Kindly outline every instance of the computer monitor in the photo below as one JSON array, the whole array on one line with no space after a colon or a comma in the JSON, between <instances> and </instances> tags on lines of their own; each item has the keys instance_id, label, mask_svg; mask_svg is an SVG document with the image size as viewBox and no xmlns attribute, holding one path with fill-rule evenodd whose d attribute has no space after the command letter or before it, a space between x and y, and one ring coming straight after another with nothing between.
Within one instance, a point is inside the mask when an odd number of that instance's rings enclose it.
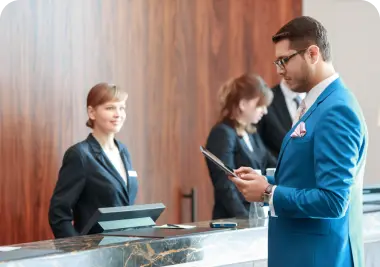
<instances>
[{"instance_id":1,"label":"computer monitor","mask_svg":"<svg viewBox=\"0 0 380 267\"><path fill-rule=\"evenodd\" d=\"M372 185L368 186L364 186L363 188L363 192L364 196L366 194L380 194L380 185Z\"/></svg>"},{"instance_id":2,"label":"computer monitor","mask_svg":"<svg viewBox=\"0 0 380 267\"><path fill-rule=\"evenodd\" d=\"M92 216L87 224L83 229L81 233L83 235L87 235L93 227L100 228L100 232L120 231L125 229L147 227L156 226L156 221L164 210L166 208L164 204L160 203L156 203L154 204L150 204L138 205L115 207L103 208L99 208Z\"/></svg>"}]
</instances>

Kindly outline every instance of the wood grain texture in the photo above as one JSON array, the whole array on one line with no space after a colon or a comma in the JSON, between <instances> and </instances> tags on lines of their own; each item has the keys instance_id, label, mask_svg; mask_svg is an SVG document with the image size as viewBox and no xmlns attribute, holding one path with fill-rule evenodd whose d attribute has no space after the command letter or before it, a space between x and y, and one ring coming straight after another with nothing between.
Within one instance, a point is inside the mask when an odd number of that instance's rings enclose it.
<instances>
[{"instance_id":1,"label":"wood grain texture","mask_svg":"<svg viewBox=\"0 0 380 267\"><path fill-rule=\"evenodd\" d=\"M99 81L106 81L118 84L129 92L127 121L118 138L127 145L131 153L134 167L138 171L140 182L138 203L164 202L167 208L158 223L190 221L190 201L181 199L181 194L189 192L193 186L198 189L198 221L211 218L213 194L204 159L199 151L199 145L203 144L216 118L218 107L215 94L223 81L245 71L257 71L271 85L278 81L273 64L274 52L270 37L283 24L292 18L301 14L301 0L81 0L50 1L46 0L24 0L11 3L2 13L0 20L0 139L0 216L2 220L0 230L0 245L47 239L52 237L47 218L47 212L51 194L54 187L64 151L71 145L85 138L90 131L85 127L86 115L85 101L88 90Z\"/></svg>"}]
</instances>

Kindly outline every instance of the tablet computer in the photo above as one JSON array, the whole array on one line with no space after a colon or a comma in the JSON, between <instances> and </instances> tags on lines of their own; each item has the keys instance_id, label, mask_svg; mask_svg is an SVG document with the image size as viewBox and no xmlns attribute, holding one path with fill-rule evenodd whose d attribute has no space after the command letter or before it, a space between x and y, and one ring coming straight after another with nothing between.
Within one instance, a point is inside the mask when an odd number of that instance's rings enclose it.
<instances>
[{"instance_id":1,"label":"tablet computer","mask_svg":"<svg viewBox=\"0 0 380 267\"><path fill-rule=\"evenodd\" d=\"M200 149L203 155L216 165L228 175L233 176L237 178L239 178L233 171L232 169L225 165L222 161L209 151L205 148L202 146L200 146Z\"/></svg>"}]
</instances>

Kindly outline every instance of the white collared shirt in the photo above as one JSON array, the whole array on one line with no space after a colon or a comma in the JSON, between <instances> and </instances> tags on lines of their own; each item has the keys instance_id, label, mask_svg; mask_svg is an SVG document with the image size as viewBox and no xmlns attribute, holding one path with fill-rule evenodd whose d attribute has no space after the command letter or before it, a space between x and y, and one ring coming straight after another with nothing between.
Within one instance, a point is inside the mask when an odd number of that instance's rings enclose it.
<instances>
[{"instance_id":1,"label":"white collared shirt","mask_svg":"<svg viewBox=\"0 0 380 267\"><path fill-rule=\"evenodd\" d=\"M328 86L339 77L339 73L335 73L319 83L310 90L307 94L304 100L305 101L306 109L305 113L306 113L308 109L312 106L317 99ZM273 196L275 192L276 186L277 185L274 185L272 190L272 194L270 200L269 199L269 204L271 216L276 217L275 211L273 203Z\"/></svg>"},{"instance_id":2,"label":"white collared shirt","mask_svg":"<svg viewBox=\"0 0 380 267\"><path fill-rule=\"evenodd\" d=\"M245 130L243 133L243 136L242 137L250 151L253 152L253 147L248 134Z\"/></svg>"},{"instance_id":3,"label":"white collared shirt","mask_svg":"<svg viewBox=\"0 0 380 267\"><path fill-rule=\"evenodd\" d=\"M339 74L338 73L334 73L334 74L322 81L312 88L307 94L304 100L305 102L306 108L306 113L309 108L310 108L321 94L330 84L338 78L339 78Z\"/></svg>"},{"instance_id":4,"label":"white collared shirt","mask_svg":"<svg viewBox=\"0 0 380 267\"><path fill-rule=\"evenodd\" d=\"M294 99L298 96L302 99L300 100L304 99L306 94L304 93L298 93L294 92L287 86L285 81L282 79L280 83L280 87L285 99L286 105L292 120L294 120L296 116L298 107Z\"/></svg>"},{"instance_id":5,"label":"white collared shirt","mask_svg":"<svg viewBox=\"0 0 380 267\"><path fill-rule=\"evenodd\" d=\"M105 150L103 149L104 152L113 165L120 175L126 184L127 184L127 176L125 167L120 154L119 150L113 151Z\"/></svg>"}]
</instances>

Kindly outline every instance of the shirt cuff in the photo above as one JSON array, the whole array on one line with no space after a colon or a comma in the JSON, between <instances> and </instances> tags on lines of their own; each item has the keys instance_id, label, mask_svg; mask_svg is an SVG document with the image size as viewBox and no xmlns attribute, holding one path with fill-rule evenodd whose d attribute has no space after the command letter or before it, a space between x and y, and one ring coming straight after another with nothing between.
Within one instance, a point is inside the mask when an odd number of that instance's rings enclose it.
<instances>
[{"instance_id":1,"label":"shirt cuff","mask_svg":"<svg viewBox=\"0 0 380 267\"><path fill-rule=\"evenodd\" d=\"M275 184L272 189L272 192L270 197L269 202L270 213L272 217L277 217L277 214L276 216L275 211L273 203L273 198L275 191L275 190L277 186Z\"/></svg>"}]
</instances>

